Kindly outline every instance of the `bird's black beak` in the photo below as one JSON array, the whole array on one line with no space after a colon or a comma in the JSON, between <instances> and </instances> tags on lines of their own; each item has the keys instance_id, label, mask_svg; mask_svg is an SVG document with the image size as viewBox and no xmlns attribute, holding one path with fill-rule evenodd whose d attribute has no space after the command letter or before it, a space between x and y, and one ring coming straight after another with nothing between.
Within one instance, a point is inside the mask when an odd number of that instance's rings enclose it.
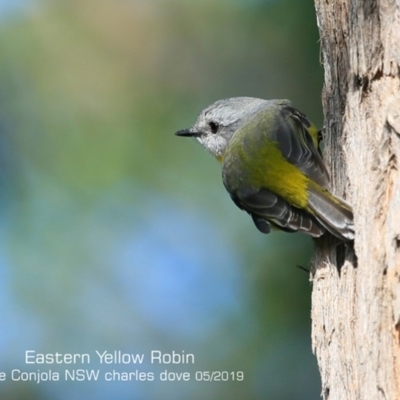
<instances>
[{"instance_id":1,"label":"bird's black beak","mask_svg":"<svg viewBox=\"0 0 400 400\"><path fill-rule=\"evenodd\" d=\"M202 133L194 130L193 128L189 128L181 130L180 130L175 133L175 135L183 137L197 137L201 136Z\"/></svg>"}]
</instances>

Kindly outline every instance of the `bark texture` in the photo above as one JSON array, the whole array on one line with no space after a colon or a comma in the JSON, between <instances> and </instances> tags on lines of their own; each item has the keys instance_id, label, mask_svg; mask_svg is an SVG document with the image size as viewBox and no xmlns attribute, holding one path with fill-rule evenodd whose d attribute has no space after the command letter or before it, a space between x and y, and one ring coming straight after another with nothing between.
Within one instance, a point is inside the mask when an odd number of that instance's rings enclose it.
<instances>
[{"instance_id":1,"label":"bark texture","mask_svg":"<svg viewBox=\"0 0 400 400\"><path fill-rule=\"evenodd\" d=\"M399 175L400 145L400 0L315 0L317 19L320 32L322 57L325 70L325 85L323 93L325 116L325 157L331 169L333 191L349 201L354 209L356 234L354 245L336 245L330 237L318 241L313 274L312 315L312 339L322 378L322 395L324 399L382 399L393 400L400 399L400 179Z\"/></svg>"}]
</instances>

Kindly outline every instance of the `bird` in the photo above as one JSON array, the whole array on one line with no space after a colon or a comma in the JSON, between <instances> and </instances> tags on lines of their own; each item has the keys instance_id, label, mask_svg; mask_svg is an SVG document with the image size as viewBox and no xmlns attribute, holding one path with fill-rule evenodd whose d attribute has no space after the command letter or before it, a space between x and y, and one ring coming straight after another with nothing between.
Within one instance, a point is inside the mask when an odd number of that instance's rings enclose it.
<instances>
[{"instance_id":1,"label":"bird","mask_svg":"<svg viewBox=\"0 0 400 400\"><path fill-rule=\"evenodd\" d=\"M288 232L302 232L314 238L318 238L328 232L342 241L350 241L354 239L354 225L352 208L347 202L331 193L328 189L330 178L319 147L321 133L302 112L293 107L289 100L279 99L267 100L250 97L233 97L216 101L201 111L192 127L176 131L176 135L182 137L193 137L211 153L222 164L222 181L233 202L250 215L257 229L266 235L275 228Z\"/></svg>"}]
</instances>

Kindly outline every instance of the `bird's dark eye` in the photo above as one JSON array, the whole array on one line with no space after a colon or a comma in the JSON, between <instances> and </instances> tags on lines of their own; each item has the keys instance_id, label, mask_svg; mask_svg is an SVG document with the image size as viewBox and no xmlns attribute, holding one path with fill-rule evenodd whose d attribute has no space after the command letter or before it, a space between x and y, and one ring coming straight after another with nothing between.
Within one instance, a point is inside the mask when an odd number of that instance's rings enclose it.
<instances>
[{"instance_id":1,"label":"bird's dark eye","mask_svg":"<svg viewBox=\"0 0 400 400\"><path fill-rule=\"evenodd\" d=\"M209 127L210 127L212 133L217 133L219 128L219 124L218 123L214 121L210 121L209 123Z\"/></svg>"}]
</instances>

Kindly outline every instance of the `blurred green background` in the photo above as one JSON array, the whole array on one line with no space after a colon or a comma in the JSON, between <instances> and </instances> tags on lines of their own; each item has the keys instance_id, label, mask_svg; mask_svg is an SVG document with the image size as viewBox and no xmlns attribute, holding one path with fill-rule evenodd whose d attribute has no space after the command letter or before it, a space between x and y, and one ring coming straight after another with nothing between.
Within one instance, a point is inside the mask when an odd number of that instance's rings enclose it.
<instances>
[{"instance_id":1,"label":"blurred green background","mask_svg":"<svg viewBox=\"0 0 400 400\"><path fill-rule=\"evenodd\" d=\"M63 371L66 365L24 365L25 349L45 353L91 353L107 350L149 354L152 349L194 353L195 365L152 365L147 361L141 366L99 366L93 361L89 368L151 371L157 374L166 369L179 372L212 371L244 371L244 382L131 382L12 382L0 382L0 398L8 400L119 399L123 400L284 399L319 399L319 376L310 341L310 285L308 275L295 265L307 266L313 249L311 239L298 234L275 233L267 236L258 233L249 217L234 205L222 186L219 165L193 141L175 137L173 132L191 125L200 109L218 99L241 95L265 98L288 98L320 126L322 119L320 96L322 81L317 30L313 5L309 0L122 0L72 0L46 1L0 0L0 371Z\"/></svg>"}]
</instances>

